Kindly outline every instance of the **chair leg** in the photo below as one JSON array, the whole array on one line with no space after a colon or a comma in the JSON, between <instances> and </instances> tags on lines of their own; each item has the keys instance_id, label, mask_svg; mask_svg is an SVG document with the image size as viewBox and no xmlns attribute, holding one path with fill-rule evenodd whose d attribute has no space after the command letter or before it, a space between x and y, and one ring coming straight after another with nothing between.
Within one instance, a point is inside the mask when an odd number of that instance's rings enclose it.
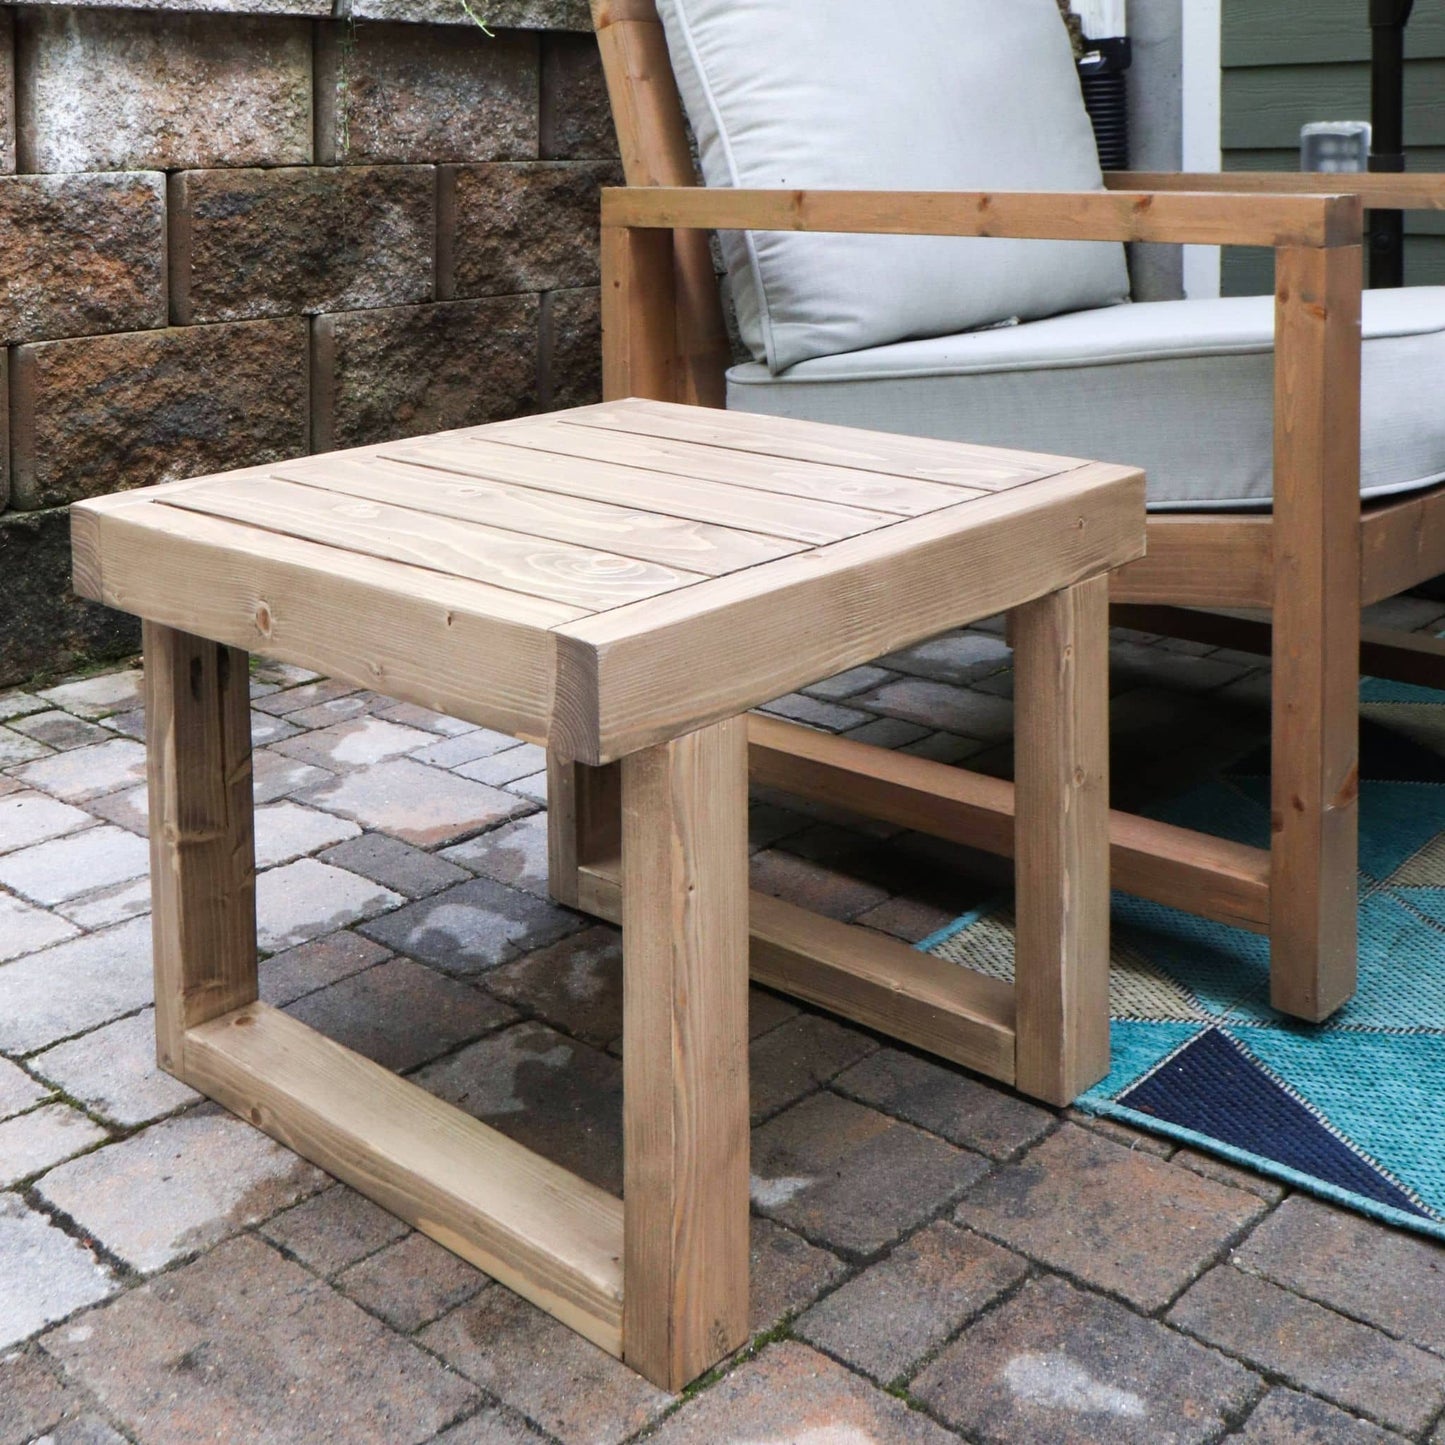
<instances>
[{"instance_id":1,"label":"chair leg","mask_svg":"<svg viewBox=\"0 0 1445 1445\"><path fill-rule=\"evenodd\" d=\"M628 1364L667 1389L677 1390L746 1340L748 1324L749 1206L747 768L746 721L740 717L629 756L622 763L622 896L624 964L624 1237L623 1355Z\"/></svg>"},{"instance_id":2,"label":"chair leg","mask_svg":"<svg viewBox=\"0 0 1445 1445\"><path fill-rule=\"evenodd\" d=\"M1284 249L1277 253L1273 563L1273 666L1271 790L1271 1001L1281 1011L1308 1020L1324 1020L1353 994L1356 980L1358 772L1358 690L1360 647L1360 321L1361 249L1348 247Z\"/></svg>"},{"instance_id":3,"label":"chair leg","mask_svg":"<svg viewBox=\"0 0 1445 1445\"><path fill-rule=\"evenodd\" d=\"M257 1000L257 972L249 679L246 653L146 621L143 625L158 1063L172 1074L183 1075L185 1031Z\"/></svg>"},{"instance_id":4,"label":"chair leg","mask_svg":"<svg viewBox=\"0 0 1445 1445\"><path fill-rule=\"evenodd\" d=\"M1108 579L1096 578L1036 601L1014 612L1016 714L1016 1083L1021 1092L1064 1105L1108 1073L1109 1058Z\"/></svg>"},{"instance_id":5,"label":"chair leg","mask_svg":"<svg viewBox=\"0 0 1445 1445\"><path fill-rule=\"evenodd\" d=\"M1351 639L1333 640L1329 607L1324 602L1309 615L1276 619L1272 705L1271 790L1270 978L1272 1006L1283 1012L1308 1021L1323 1021L1351 997L1356 987L1358 811L1358 665Z\"/></svg>"}]
</instances>

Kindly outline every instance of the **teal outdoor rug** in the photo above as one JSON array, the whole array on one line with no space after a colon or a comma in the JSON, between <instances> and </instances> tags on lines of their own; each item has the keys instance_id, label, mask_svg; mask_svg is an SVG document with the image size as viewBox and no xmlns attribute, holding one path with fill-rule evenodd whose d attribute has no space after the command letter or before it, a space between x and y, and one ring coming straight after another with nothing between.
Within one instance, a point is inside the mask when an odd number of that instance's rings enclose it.
<instances>
[{"instance_id":1,"label":"teal outdoor rug","mask_svg":"<svg viewBox=\"0 0 1445 1445\"><path fill-rule=\"evenodd\" d=\"M1324 1026L1305 1025L1274 1012L1268 1004L1267 943L1256 935L1121 894L1114 897L1111 992L1113 1071L1078 1102L1081 1108L1191 1145L1347 1207L1428 1234L1445 1237L1445 692L1367 679L1362 688L1359 989L1355 998ZM1163 805L1147 809L1155 817L1262 847L1269 841L1267 745ZM1011 903L1005 898L966 915L918 946L994 977L1011 977Z\"/></svg>"}]
</instances>

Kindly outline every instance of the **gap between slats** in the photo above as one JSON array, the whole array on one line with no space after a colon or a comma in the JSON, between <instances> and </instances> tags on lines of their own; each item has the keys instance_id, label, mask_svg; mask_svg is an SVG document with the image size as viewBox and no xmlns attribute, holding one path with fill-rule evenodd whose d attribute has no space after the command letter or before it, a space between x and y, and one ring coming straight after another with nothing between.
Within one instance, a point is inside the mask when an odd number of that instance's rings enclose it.
<instances>
[{"instance_id":1,"label":"gap between slats","mask_svg":"<svg viewBox=\"0 0 1445 1445\"><path fill-rule=\"evenodd\" d=\"M802 460L930 482L941 485L997 491L1087 466L1087 460L853 428L756 413L729 412L726 430L695 414L702 409L637 398L569 411L561 424L652 438L678 440L725 451ZM898 453L934 459L914 466L899 465ZM993 487L979 474L1002 474ZM968 475L960 478L961 456L967 459ZM818 439L820 434L837 437L836 446ZM864 449L876 448L877 456Z\"/></svg>"},{"instance_id":2,"label":"gap between slats","mask_svg":"<svg viewBox=\"0 0 1445 1445\"><path fill-rule=\"evenodd\" d=\"M805 550L807 544L754 531L670 516L663 512L563 494L514 482L445 471L430 466L375 457L352 460L338 456L319 468L312 459L275 469L270 476L286 482L552 542L561 542L715 577Z\"/></svg>"},{"instance_id":3,"label":"gap between slats","mask_svg":"<svg viewBox=\"0 0 1445 1445\"><path fill-rule=\"evenodd\" d=\"M785 496L805 501L857 507L904 517L920 515L987 494L990 487L898 476L819 460L766 454L691 440L575 424L564 417L539 423L534 418L499 424L471 438L530 451L719 483L733 489Z\"/></svg>"},{"instance_id":4,"label":"gap between slats","mask_svg":"<svg viewBox=\"0 0 1445 1445\"><path fill-rule=\"evenodd\" d=\"M899 515L819 498L792 496L728 482L688 477L676 471L653 471L616 462L578 460L563 454L497 442L482 434L460 440L397 444L381 453L387 459L499 482L511 482L558 493L633 507L644 497L648 508L667 515L736 528L741 513L748 517L746 530L821 546L901 520Z\"/></svg>"},{"instance_id":5,"label":"gap between slats","mask_svg":"<svg viewBox=\"0 0 1445 1445\"><path fill-rule=\"evenodd\" d=\"M705 580L703 575L557 542L546 541L370 501L360 501L281 480L253 479L237 484L221 479L166 500L169 507L235 520L263 530L321 543L596 611L643 600ZM317 504L323 496L336 499L328 509ZM543 566L550 552L555 572Z\"/></svg>"}]
</instances>

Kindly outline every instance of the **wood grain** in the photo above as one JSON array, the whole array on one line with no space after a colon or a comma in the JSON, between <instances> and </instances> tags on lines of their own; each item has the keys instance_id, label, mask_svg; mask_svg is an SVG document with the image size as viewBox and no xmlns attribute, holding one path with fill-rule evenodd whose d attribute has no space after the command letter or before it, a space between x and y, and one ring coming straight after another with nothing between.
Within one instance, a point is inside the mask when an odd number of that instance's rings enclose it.
<instances>
[{"instance_id":1,"label":"wood grain","mask_svg":"<svg viewBox=\"0 0 1445 1445\"><path fill-rule=\"evenodd\" d=\"M459 478L435 469L377 459L359 462L338 458L324 466L311 461L275 469L275 478L342 494L611 553L703 575L719 575L800 551L805 544L743 530L672 517L662 513L477 477Z\"/></svg>"},{"instance_id":2,"label":"wood grain","mask_svg":"<svg viewBox=\"0 0 1445 1445\"><path fill-rule=\"evenodd\" d=\"M625 1298L623 1328L625 1360L662 1388L678 1390L748 1338L749 1192L747 786L746 723L736 718L627 757L622 761L622 898L624 961Z\"/></svg>"},{"instance_id":3,"label":"wood grain","mask_svg":"<svg viewBox=\"0 0 1445 1445\"><path fill-rule=\"evenodd\" d=\"M1168 603L1181 606L1208 607L1269 608L1273 599L1273 523L1268 515L1170 513L1150 515L1147 524L1147 553L1117 571L1111 581L1111 596L1117 603Z\"/></svg>"},{"instance_id":4,"label":"wood grain","mask_svg":"<svg viewBox=\"0 0 1445 1445\"><path fill-rule=\"evenodd\" d=\"M734 715L797 687L1108 569L1137 555L1141 546L1142 474L1102 464L907 521L849 541L557 628L558 678L553 737L563 754L595 765L696 726ZM788 625L799 617L809 619L806 630ZM786 627L788 646L778 645Z\"/></svg>"},{"instance_id":5,"label":"wood grain","mask_svg":"<svg viewBox=\"0 0 1445 1445\"><path fill-rule=\"evenodd\" d=\"M889 514L814 498L774 495L725 482L701 480L606 462L587 462L511 444L504 445L483 435L455 439L448 437L422 443L400 443L386 449L385 455L398 461L496 481L515 482L524 486L635 508L648 508L663 515L736 528L745 522L748 531L817 545L845 538L898 520Z\"/></svg>"},{"instance_id":6,"label":"wood grain","mask_svg":"<svg viewBox=\"0 0 1445 1445\"><path fill-rule=\"evenodd\" d=\"M765 452L654 437L637 430L575 424L567 419L540 425L527 418L527 424L501 423L487 434L493 440L561 456L627 465L661 474L720 482L735 488L834 502L897 516L921 515L997 488L995 477L1002 466L991 469L981 460L978 479L965 485L919 480L851 466L834 465ZM1065 469L1070 463L1058 462L1047 468L1016 467L1009 484ZM744 444L755 434L751 425L709 429L718 438L731 433ZM616 407L605 415L626 419L628 411ZM747 513L747 499L740 498L742 512ZM775 443L773 453L784 450Z\"/></svg>"},{"instance_id":7,"label":"wood grain","mask_svg":"<svg viewBox=\"0 0 1445 1445\"><path fill-rule=\"evenodd\" d=\"M1109 1012L1108 634L1108 581L1099 577L1032 602L1014 613L1016 753L1016 959L1015 964L1016 1084L1025 1094L1064 1106L1108 1073L1110 1053Z\"/></svg>"},{"instance_id":8,"label":"wood grain","mask_svg":"<svg viewBox=\"0 0 1445 1445\"><path fill-rule=\"evenodd\" d=\"M1286 250L1278 254L1276 350L1272 758L1271 1001L1283 1011L1310 1020L1324 1020L1352 995L1356 983L1358 758L1361 296L1362 259L1359 247L1332 251Z\"/></svg>"},{"instance_id":9,"label":"wood grain","mask_svg":"<svg viewBox=\"0 0 1445 1445\"><path fill-rule=\"evenodd\" d=\"M98 602L103 595L103 556L101 548L98 519L93 512L76 507L70 513L71 567L72 589L78 596Z\"/></svg>"},{"instance_id":10,"label":"wood grain","mask_svg":"<svg viewBox=\"0 0 1445 1445\"><path fill-rule=\"evenodd\" d=\"M932 192L718 188L608 188L602 191L603 227L714 229L992 237L1035 239L1321 247L1359 245L1363 230L1363 207L1359 197L1351 194L1268 196L1174 192Z\"/></svg>"},{"instance_id":11,"label":"wood grain","mask_svg":"<svg viewBox=\"0 0 1445 1445\"><path fill-rule=\"evenodd\" d=\"M697 179L679 97L660 20L650 0L593 0L592 12L626 180L629 186L682 186L695 184ZM732 357L707 235L685 230L674 237L672 253L673 279L669 289L664 275L658 283L675 294L674 333L668 347L669 398L684 403L721 408L725 401L724 372Z\"/></svg>"},{"instance_id":12,"label":"wood grain","mask_svg":"<svg viewBox=\"0 0 1445 1445\"><path fill-rule=\"evenodd\" d=\"M1009 858L1014 855L1016 798L1013 782L835 736L759 714L749 716L750 766L753 783ZM1113 886L1122 891L1260 933L1269 927L1269 855L1266 851L1119 811L1108 813Z\"/></svg>"},{"instance_id":13,"label":"wood grain","mask_svg":"<svg viewBox=\"0 0 1445 1445\"><path fill-rule=\"evenodd\" d=\"M450 577L482 582L526 595L597 611L640 600L702 580L702 574L622 555L545 540L495 528L273 479L250 479L242 483L220 478L171 499L170 506L246 523L260 529L434 571Z\"/></svg>"},{"instance_id":14,"label":"wood grain","mask_svg":"<svg viewBox=\"0 0 1445 1445\"><path fill-rule=\"evenodd\" d=\"M868 1027L1004 1082L1013 1083L1015 1046L1013 989L1002 983L863 928L830 920L780 900L754 893L751 908L753 934L752 971L756 981L832 1011Z\"/></svg>"},{"instance_id":15,"label":"wood grain","mask_svg":"<svg viewBox=\"0 0 1445 1445\"><path fill-rule=\"evenodd\" d=\"M1014 1079L1014 993L1009 985L920 951L874 931L828 919L780 899L754 892L749 899L751 977L756 981L1008 1084ZM621 893L615 861L590 864L581 870L581 905L586 911L615 921L621 918Z\"/></svg>"},{"instance_id":16,"label":"wood grain","mask_svg":"<svg viewBox=\"0 0 1445 1445\"><path fill-rule=\"evenodd\" d=\"M745 412L729 412L724 420L709 412L633 398L601 406L574 409L554 425L600 430L640 438L643 446L655 445L659 439L718 449L724 461L733 462L735 453L766 457L782 463L804 462L841 469L988 492L1058 474L1087 464L1080 459L981 446ZM736 465L747 475L748 461L737 458Z\"/></svg>"},{"instance_id":17,"label":"wood grain","mask_svg":"<svg viewBox=\"0 0 1445 1445\"><path fill-rule=\"evenodd\" d=\"M1148 520L1148 553L1120 570L1113 579L1112 597L1118 603L1206 608L1225 607L1268 610L1273 604L1273 517L1201 513L1151 515ZM1361 603L1369 606L1445 572L1445 486L1364 507L1360 523Z\"/></svg>"},{"instance_id":18,"label":"wood grain","mask_svg":"<svg viewBox=\"0 0 1445 1445\"><path fill-rule=\"evenodd\" d=\"M597 768L566 759L552 749L548 754L547 810L549 893L559 902L576 909L579 905L578 869L600 859L617 859L621 852L621 767L616 763Z\"/></svg>"},{"instance_id":19,"label":"wood grain","mask_svg":"<svg viewBox=\"0 0 1445 1445\"><path fill-rule=\"evenodd\" d=\"M642 396L667 401L679 400L680 360L676 353L678 321L674 285L674 235L668 230L640 231L614 229L604 232L601 239L603 366L603 397Z\"/></svg>"},{"instance_id":20,"label":"wood grain","mask_svg":"<svg viewBox=\"0 0 1445 1445\"><path fill-rule=\"evenodd\" d=\"M255 879L248 658L244 652L148 621L143 624L157 1059L163 1070L181 1074L184 1031L253 1001L257 996Z\"/></svg>"},{"instance_id":21,"label":"wood grain","mask_svg":"<svg viewBox=\"0 0 1445 1445\"><path fill-rule=\"evenodd\" d=\"M1395 501L1373 504L1364 510L1361 529L1361 601L1368 606L1445 572L1445 487L1439 487Z\"/></svg>"},{"instance_id":22,"label":"wood grain","mask_svg":"<svg viewBox=\"0 0 1445 1445\"><path fill-rule=\"evenodd\" d=\"M615 1356L621 1352L623 1212L621 1202L391 1072L265 1004L253 1004L186 1033L184 1077L195 1087L483 1270Z\"/></svg>"},{"instance_id":23,"label":"wood grain","mask_svg":"<svg viewBox=\"0 0 1445 1445\"><path fill-rule=\"evenodd\" d=\"M583 615L580 610L195 514L136 500L138 493L83 504L97 520L104 562L103 602L157 622L302 666L529 740L545 742L550 722L555 671L550 626Z\"/></svg>"}]
</instances>

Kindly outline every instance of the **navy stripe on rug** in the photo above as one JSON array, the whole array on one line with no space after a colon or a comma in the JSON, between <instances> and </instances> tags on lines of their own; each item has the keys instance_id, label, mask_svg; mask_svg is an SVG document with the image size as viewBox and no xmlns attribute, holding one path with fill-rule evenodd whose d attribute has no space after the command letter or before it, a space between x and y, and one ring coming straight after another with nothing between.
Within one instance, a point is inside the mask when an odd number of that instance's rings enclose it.
<instances>
[{"instance_id":1,"label":"navy stripe on rug","mask_svg":"<svg viewBox=\"0 0 1445 1445\"><path fill-rule=\"evenodd\" d=\"M1218 1140L1241 1151L1260 1156L1370 1200L1419 1217L1431 1217L1404 1190L1341 1139L1237 1042L1218 1028L1206 1029L1117 1099L1128 1108Z\"/></svg>"}]
</instances>

